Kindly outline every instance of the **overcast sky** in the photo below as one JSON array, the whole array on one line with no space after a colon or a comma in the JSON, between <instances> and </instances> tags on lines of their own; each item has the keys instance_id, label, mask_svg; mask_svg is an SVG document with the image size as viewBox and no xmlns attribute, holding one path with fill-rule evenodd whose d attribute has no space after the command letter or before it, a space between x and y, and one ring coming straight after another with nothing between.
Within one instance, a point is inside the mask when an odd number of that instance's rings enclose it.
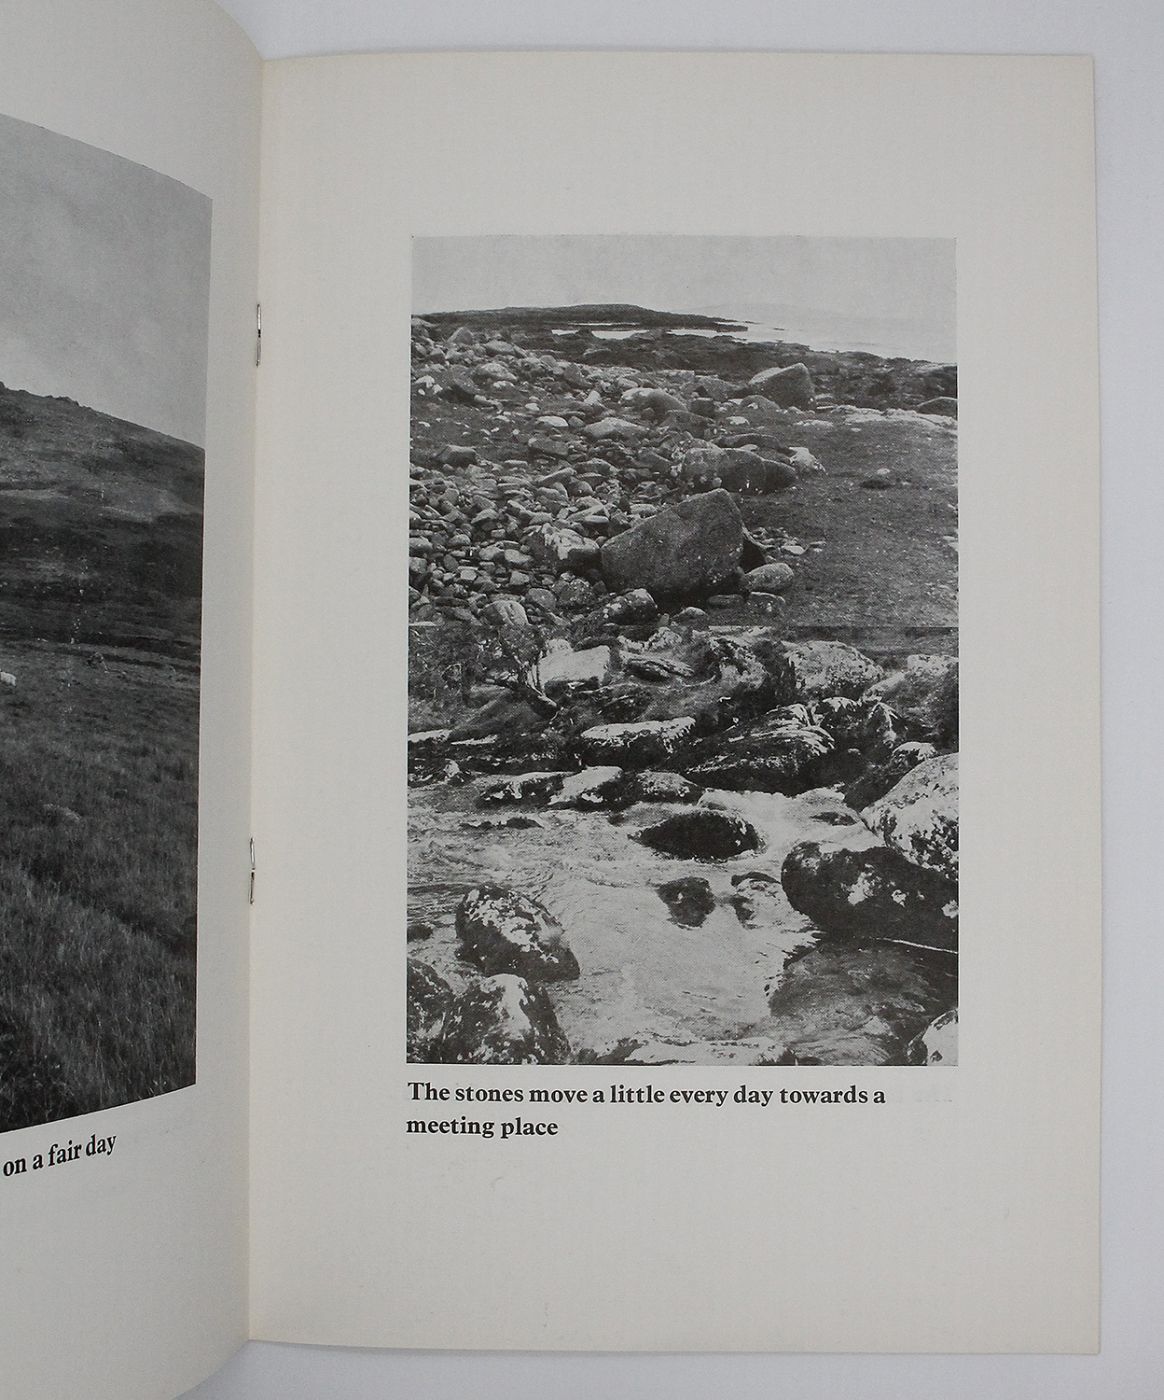
<instances>
[{"instance_id":1,"label":"overcast sky","mask_svg":"<svg viewBox=\"0 0 1164 1400\"><path fill-rule=\"evenodd\" d=\"M587 302L629 302L657 309L690 311L713 307L734 308L742 318L762 320L761 307L794 307L855 318L896 319L945 326L953 335L955 258L952 240L883 238L646 236L503 236L415 239L413 263L413 307L418 312L526 305L566 305Z\"/></svg>"},{"instance_id":2,"label":"overcast sky","mask_svg":"<svg viewBox=\"0 0 1164 1400\"><path fill-rule=\"evenodd\" d=\"M207 197L146 168L28 124L0 116L0 383L44 395L63 395L94 408L199 445L204 445L211 205Z\"/></svg>"}]
</instances>

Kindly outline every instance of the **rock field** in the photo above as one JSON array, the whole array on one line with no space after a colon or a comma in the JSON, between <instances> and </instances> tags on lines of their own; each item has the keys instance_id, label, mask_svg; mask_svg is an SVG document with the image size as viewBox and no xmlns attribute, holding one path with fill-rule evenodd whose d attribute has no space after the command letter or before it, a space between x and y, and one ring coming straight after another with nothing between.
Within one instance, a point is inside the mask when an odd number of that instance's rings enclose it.
<instances>
[{"instance_id":1,"label":"rock field","mask_svg":"<svg viewBox=\"0 0 1164 1400\"><path fill-rule=\"evenodd\" d=\"M409 788L459 790L468 813L460 828L516 843L562 819L623 825L651 861L672 860L676 877L658 884L658 919L696 939L712 911L728 902L762 954L766 918L781 965L765 984L768 1012L704 1043L695 1032L618 1035L558 1024L575 982L584 989L589 969L558 918L502 872L466 887L449 852L445 904L409 925L409 1059L477 1063L956 1063L958 748L956 375L954 367L865 355L673 333L650 318L625 339L603 339L550 310L413 318L409 592ZM822 833L782 851L731 801L777 805L819 793L830 815ZM707 882L717 866L732 874L730 901ZM796 925L806 936L790 953L776 931Z\"/></svg>"}]
</instances>

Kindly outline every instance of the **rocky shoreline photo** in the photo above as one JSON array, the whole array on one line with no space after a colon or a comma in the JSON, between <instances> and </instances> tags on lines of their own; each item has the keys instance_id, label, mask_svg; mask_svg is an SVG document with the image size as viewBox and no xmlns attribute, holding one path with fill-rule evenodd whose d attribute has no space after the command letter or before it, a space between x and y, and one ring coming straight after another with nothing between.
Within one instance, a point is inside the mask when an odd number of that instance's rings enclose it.
<instances>
[{"instance_id":1,"label":"rocky shoreline photo","mask_svg":"<svg viewBox=\"0 0 1164 1400\"><path fill-rule=\"evenodd\" d=\"M413 318L410 520L408 1061L523 1064L946 1065L956 1063L958 954L957 374L954 363L784 341L732 316L601 302L422 312Z\"/></svg>"}]
</instances>

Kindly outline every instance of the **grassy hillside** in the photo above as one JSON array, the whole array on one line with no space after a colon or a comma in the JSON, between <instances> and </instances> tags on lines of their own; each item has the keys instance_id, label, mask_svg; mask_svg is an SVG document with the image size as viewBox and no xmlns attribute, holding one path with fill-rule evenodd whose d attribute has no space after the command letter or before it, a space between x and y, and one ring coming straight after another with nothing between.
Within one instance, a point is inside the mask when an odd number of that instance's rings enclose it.
<instances>
[{"instance_id":1,"label":"grassy hillside","mask_svg":"<svg viewBox=\"0 0 1164 1400\"><path fill-rule=\"evenodd\" d=\"M179 1088L194 1079L196 939L195 931L202 452L192 446L63 401L0 388L0 666L16 683L0 685L0 775L6 796L0 831L0 1131L92 1110Z\"/></svg>"}]
</instances>

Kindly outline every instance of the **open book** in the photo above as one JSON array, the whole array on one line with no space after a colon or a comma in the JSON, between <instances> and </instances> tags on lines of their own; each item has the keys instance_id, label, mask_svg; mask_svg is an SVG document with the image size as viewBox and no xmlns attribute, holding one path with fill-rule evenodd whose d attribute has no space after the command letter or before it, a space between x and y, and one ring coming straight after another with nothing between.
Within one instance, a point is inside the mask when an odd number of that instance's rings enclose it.
<instances>
[{"instance_id":1,"label":"open book","mask_svg":"<svg viewBox=\"0 0 1164 1400\"><path fill-rule=\"evenodd\" d=\"M9 818L0 865L0 1345L14 1394L130 1400L188 1389L248 1337L369 1346L671 1350L1092 1351L1098 1335L1098 1037L1097 416L1090 68L1086 60L662 54L414 55L261 63L213 4L3 2L0 102L0 678Z\"/></svg>"}]
</instances>

